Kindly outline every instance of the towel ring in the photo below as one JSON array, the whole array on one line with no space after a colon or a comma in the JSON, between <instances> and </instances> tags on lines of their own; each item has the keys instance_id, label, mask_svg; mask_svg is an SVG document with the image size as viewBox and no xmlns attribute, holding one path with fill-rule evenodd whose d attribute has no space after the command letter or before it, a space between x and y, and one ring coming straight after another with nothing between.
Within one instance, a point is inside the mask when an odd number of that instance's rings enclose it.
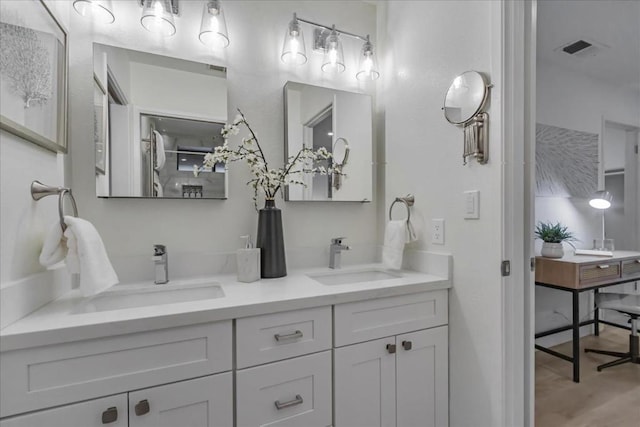
<instances>
[{"instance_id":1,"label":"towel ring","mask_svg":"<svg viewBox=\"0 0 640 427\"><path fill-rule=\"evenodd\" d=\"M73 216L78 218L78 212L77 205L70 188L49 186L44 184L36 180L31 183L31 192L32 198L36 201L51 195L58 195L58 210L60 223L63 233L67 227L64 221L64 199L67 194L71 200L73 211Z\"/></svg>"},{"instance_id":2,"label":"towel ring","mask_svg":"<svg viewBox=\"0 0 640 427\"><path fill-rule=\"evenodd\" d=\"M410 207L414 205L415 199L415 197L411 194L406 195L408 196L402 197L396 197L394 201L392 203L389 210L389 220L392 220L392 212L394 205L398 202L400 202L404 204L406 208L407 212L407 218L406 220L409 224L410 220Z\"/></svg>"}]
</instances>

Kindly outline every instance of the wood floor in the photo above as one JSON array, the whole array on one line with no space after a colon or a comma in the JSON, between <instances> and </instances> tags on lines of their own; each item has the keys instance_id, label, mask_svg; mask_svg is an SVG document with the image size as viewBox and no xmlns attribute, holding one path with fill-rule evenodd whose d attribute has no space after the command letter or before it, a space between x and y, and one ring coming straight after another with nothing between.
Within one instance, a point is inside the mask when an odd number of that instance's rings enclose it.
<instances>
[{"instance_id":1,"label":"wood floor","mask_svg":"<svg viewBox=\"0 0 640 427\"><path fill-rule=\"evenodd\" d=\"M599 337L589 336L581 339L581 383L575 383L571 380L572 374L572 365L568 362L539 351L536 352L535 427L640 427L640 364L625 364L598 372L595 366L616 359L608 356L591 353L584 353L584 348L596 348L624 352L628 351L628 331L613 327L604 326ZM566 343L553 348L570 356L572 344Z\"/></svg>"}]
</instances>

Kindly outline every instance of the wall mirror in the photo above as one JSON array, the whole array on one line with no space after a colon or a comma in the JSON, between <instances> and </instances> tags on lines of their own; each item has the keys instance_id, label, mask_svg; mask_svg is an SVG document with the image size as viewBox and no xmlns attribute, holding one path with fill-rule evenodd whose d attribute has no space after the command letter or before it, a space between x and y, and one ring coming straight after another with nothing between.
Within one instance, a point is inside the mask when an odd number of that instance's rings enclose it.
<instances>
[{"instance_id":1,"label":"wall mirror","mask_svg":"<svg viewBox=\"0 0 640 427\"><path fill-rule=\"evenodd\" d=\"M476 71L467 71L455 77L446 93L443 107L445 118L452 124L462 125L464 137L463 161L466 165L468 157L474 157L481 164L488 162L488 143L489 115L483 111L488 98L490 86L482 74Z\"/></svg>"},{"instance_id":2,"label":"wall mirror","mask_svg":"<svg viewBox=\"0 0 640 427\"><path fill-rule=\"evenodd\" d=\"M221 67L94 43L94 129L94 137L96 152L96 194L101 197L184 198L204 198L223 199L227 197L227 171L223 164L194 176L193 171L194 165L201 165L205 154L224 142L220 132L227 120L227 95L226 70Z\"/></svg>"},{"instance_id":3,"label":"wall mirror","mask_svg":"<svg viewBox=\"0 0 640 427\"><path fill-rule=\"evenodd\" d=\"M304 147L316 150L324 146L332 155L329 160L319 161L315 166L331 167L334 163L341 166L342 175L306 174L300 178L305 184L289 185L285 194L285 199L291 201L351 201L366 202L372 200L372 156L373 150L372 127L372 101L369 95L349 92L292 82L288 82L284 87L285 109L285 159L294 154Z\"/></svg>"}]
</instances>

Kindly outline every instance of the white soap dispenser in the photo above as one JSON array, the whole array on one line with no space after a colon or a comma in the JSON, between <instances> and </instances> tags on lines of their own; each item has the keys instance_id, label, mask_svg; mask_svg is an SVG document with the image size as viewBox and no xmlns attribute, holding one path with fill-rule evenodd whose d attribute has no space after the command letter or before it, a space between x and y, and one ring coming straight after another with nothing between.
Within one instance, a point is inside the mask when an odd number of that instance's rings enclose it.
<instances>
[{"instance_id":1,"label":"white soap dispenser","mask_svg":"<svg viewBox=\"0 0 640 427\"><path fill-rule=\"evenodd\" d=\"M260 279L260 248L254 248L251 239L250 235L240 236L241 239L245 239L245 245L244 249L237 249L237 281L248 283L256 281Z\"/></svg>"}]
</instances>

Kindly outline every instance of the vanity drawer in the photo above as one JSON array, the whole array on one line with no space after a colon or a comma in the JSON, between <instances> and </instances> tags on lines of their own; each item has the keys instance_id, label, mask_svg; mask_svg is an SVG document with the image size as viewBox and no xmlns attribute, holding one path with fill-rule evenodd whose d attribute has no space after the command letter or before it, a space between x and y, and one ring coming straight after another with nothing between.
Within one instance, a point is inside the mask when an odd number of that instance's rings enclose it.
<instances>
[{"instance_id":1,"label":"vanity drawer","mask_svg":"<svg viewBox=\"0 0 640 427\"><path fill-rule=\"evenodd\" d=\"M237 371L236 378L236 396L237 408L236 423L238 427L268 426L273 427L324 427L332 424L331 350L261 366Z\"/></svg>"},{"instance_id":2,"label":"vanity drawer","mask_svg":"<svg viewBox=\"0 0 640 427\"><path fill-rule=\"evenodd\" d=\"M341 304L334 306L334 338L336 347L380 338L417 330L440 326L448 323L448 297L447 290L420 293Z\"/></svg>"},{"instance_id":3,"label":"vanity drawer","mask_svg":"<svg viewBox=\"0 0 640 427\"><path fill-rule=\"evenodd\" d=\"M627 278L640 277L640 257L639 259L635 259L624 261L622 263L622 277Z\"/></svg>"},{"instance_id":4,"label":"vanity drawer","mask_svg":"<svg viewBox=\"0 0 640 427\"><path fill-rule=\"evenodd\" d=\"M581 266L579 272L580 284L586 284L603 281L614 279L620 277L620 262L604 262L596 264L592 264Z\"/></svg>"},{"instance_id":5,"label":"vanity drawer","mask_svg":"<svg viewBox=\"0 0 640 427\"><path fill-rule=\"evenodd\" d=\"M0 417L34 410L201 376L232 369L232 321L219 322L117 336L4 352L0 357L0 368L2 375L0 386Z\"/></svg>"},{"instance_id":6,"label":"vanity drawer","mask_svg":"<svg viewBox=\"0 0 640 427\"><path fill-rule=\"evenodd\" d=\"M331 348L331 306L307 309L236 319L236 364L239 369L329 349Z\"/></svg>"}]
</instances>

